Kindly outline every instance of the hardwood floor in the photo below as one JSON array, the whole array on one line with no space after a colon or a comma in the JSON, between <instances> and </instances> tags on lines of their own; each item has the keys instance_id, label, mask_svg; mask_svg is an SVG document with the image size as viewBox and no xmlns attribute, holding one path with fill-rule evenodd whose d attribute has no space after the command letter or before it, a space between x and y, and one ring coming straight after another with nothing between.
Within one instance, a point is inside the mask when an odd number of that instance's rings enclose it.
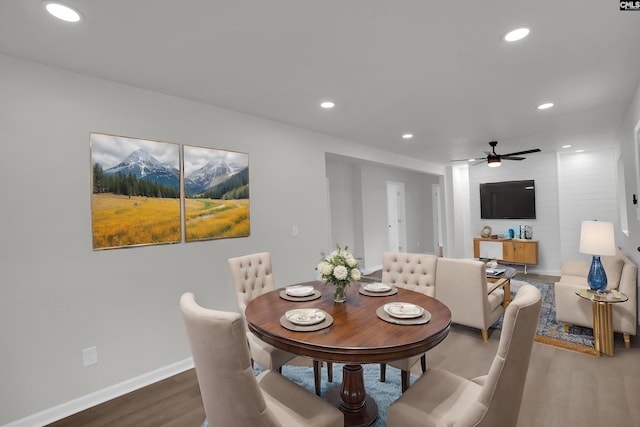
<instances>
[{"instance_id":1,"label":"hardwood floor","mask_svg":"<svg viewBox=\"0 0 640 427\"><path fill-rule=\"evenodd\" d=\"M640 427L640 351L637 338L632 336L631 349L625 349L622 337L616 333L615 342L615 357L594 357L540 344L534 343L519 419L517 427L568 426L595 427L605 426L614 427ZM194 371L190 370L183 373L79 413L49 425L55 427L147 426L162 427L199 427L205 416ZM497 348L499 340L499 331L491 330L489 342L484 343L478 330L454 325L448 337L439 345L428 353L427 358L429 367L439 367L469 378L486 374ZM527 277L542 280L554 279L530 274L519 274L517 279L526 281ZM413 370L419 375L420 369L417 365ZM283 371L286 376L286 365Z\"/></svg>"},{"instance_id":2,"label":"hardwood floor","mask_svg":"<svg viewBox=\"0 0 640 427\"><path fill-rule=\"evenodd\" d=\"M52 427L100 427L107 426L130 427L199 427L206 418L194 369L182 373L86 410L51 424Z\"/></svg>"}]
</instances>

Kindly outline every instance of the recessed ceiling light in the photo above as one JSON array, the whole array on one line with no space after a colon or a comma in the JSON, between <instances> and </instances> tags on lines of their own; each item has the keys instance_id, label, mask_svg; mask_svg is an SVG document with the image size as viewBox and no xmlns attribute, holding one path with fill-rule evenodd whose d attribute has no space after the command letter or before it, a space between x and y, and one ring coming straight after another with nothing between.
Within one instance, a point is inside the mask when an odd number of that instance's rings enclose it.
<instances>
[{"instance_id":1,"label":"recessed ceiling light","mask_svg":"<svg viewBox=\"0 0 640 427\"><path fill-rule=\"evenodd\" d=\"M529 28L523 27L521 28L515 29L511 31L504 35L503 39L508 42L514 42L522 39L528 36L530 32Z\"/></svg>"},{"instance_id":2,"label":"recessed ceiling light","mask_svg":"<svg viewBox=\"0 0 640 427\"><path fill-rule=\"evenodd\" d=\"M579 153L581 153L585 151L583 149L579 149L574 152Z\"/></svg>"},{"instance_id":3,"label":"recessed ceiling light","mask_svg":"<svg viewBox=\"0 0 640 427\"><path fill-rule=\"evenodd\" d=\"M406 140L412 139L415 136L411 133L406 133L402 135L402 138Z\"/></svg>"},{"instance_id":4,"label":"recessed ceiling light","mask_svg":"<svg viewBox=\"0 0 640 427\"><path fill-rule=\"evenodd\" d=\"M61 3L56 2L46 1L44 4L46 10L53 16L61 20L68 22L74 23L79 22L82 18L81 14L77 11L72 8Z\"/></svg>"},{"instance_id":5,"label":"recessed ceiling light","mask_svg":"<svg viewBox=\"0 0 640 427\"><path fill-rule=\"evenodd\" d=\"M542 110L548 109L554 106L554 103L550 102L546 103L544 103L539 105L537 108L537 109Z\"/></svg>"},{"instance_id":6,"label":"recessed ceiling light","mask_svg":"<svg viewBox=\"0 0 640 427\"><path fill-rule=\"evenodd\" d=\"M324 101L320 103L321 108L326 109L331 109L335 107L335 103L332 101Z\"/></svg>"},{"instance_id":7,"label":"recessed ceiling light","mask_svg":"<svg viewBox=\"0 0 640 427\"><path fill-rule=\"evenodd\" d=\"M563 145L561 148L565 149L570 148L573 146L570 144L565 144L567 145Z\"/></svg>"}]
</instances>

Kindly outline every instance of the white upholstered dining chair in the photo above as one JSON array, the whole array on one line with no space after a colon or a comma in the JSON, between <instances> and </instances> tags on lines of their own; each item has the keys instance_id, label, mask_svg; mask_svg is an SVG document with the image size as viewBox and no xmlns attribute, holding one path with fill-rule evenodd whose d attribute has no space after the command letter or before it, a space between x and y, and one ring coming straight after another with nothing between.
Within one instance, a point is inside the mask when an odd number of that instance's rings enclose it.
<instances>
[{"instance_id":1,"label":"white upholstered dining chair","mask_svg":"<svg viewBox=\"0 0 640 427\"><path fill-rule=\"evenodd\" d=\"M484 342L488 341L488 333L489 327L499 320L504 312L504 304L505 293L502 287L496 288L489 292L485 263L477 260L444 258L439 258L436 275L436 288L435 297L450 308L452 315L452 322L458 324L474 328L480 329Z\"/></svg>"},{"instance_id":2,"label":"white upholstered dining chair","mask_svg":"<svg viewBox=\"0 0 640 427\"><path fill-rule=\"evenodd\" d=\"M385 252L383 256L382 283L422 293L427 295L433 297L435 292L435 282L436 266L438 258L433 255L409 253ZM422 372L426 372L426 354L423 354L396 361L389 362L389 365L401 370L402 392L406 391L410 383L410 369L420 360ZM380 382L386 381L386 364L380 364Z\"/></svg>"},{"instance_id":3,"label":"white upholstered dining chair","mask_svg":"<svg viewBox=\"0 0 640 427\"><path fill-rule=\"evenodd\" d=\"M444 370L432 368L415 382L410 389L387 409L387 422L390 427L421 426L433 427L442 426L460 427L483 426L516 427L533 344L541 307L541 295L539 290L531 285L522 285L512 303L506 308L498 349L487 375L469 380Z\"/></svg>"},{"instance_id":4,"label":"white upholstered dining chair","mask_svg":"<svg viewBox=\"0 0 640 427\"><path fill-rule=\"evenodd\" d=\"M275 284L270 253L262 252L228 259L228 265L236 292L237 301L243 317L245 309L249 302L263 294L275 290ZM247 336L252 360L265 369L282 370L282 366L297 356L293 353L279 349L261 340L247 329ZM317 395L320 395L320 361L314 360L313 362L315 389ZM332 364L327 362L328 381L332 383Z\"/></svg>"},{"instance_id":5,"label":"white upholstered dining chair","mask_svg":"<svg viewBox=\"0 0 640 427\"><path fill-rule=\"evenodd\" d=\"M251 366L249 350L246 340L246 327L242 314L205 309L196 302L193 293L185 293L180 300L180 306L190 344L201 394L209 427L279 426L284 427L342 427L345 420L341 411L302 387L294 383L272 370L267 370L256 376Z\"/></svg>"}]
</instances>

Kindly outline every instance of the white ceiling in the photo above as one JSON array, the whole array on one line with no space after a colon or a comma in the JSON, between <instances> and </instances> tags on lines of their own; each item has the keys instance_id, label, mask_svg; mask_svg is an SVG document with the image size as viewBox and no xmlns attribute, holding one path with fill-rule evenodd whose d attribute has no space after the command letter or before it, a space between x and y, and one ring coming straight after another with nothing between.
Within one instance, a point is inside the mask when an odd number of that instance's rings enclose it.
<instances>
[{"instance_id":1,"label":"white ceiling","mask_svg":"<svg viewBox=\"0 0 640 427\"><path fill-rule=\"evenodd\" d=\"M498 140L498 154L535 148L553 152L566 142L585 149L613 144L623 116L640 82L640 12L619 12L617 1L593 0L459 0L455 1L399 0L68 0L84 14L84 22L74 25L58 21L45 13L40 0L0 0L0 53L10 55L96 77L239 111L417 158L448 164L450 159L474 157L489 149L488 140ZM500 40L505 31L527 25L532 31L528 39L508 45ZM317 104L328 97L338 104L333 111L322 111ZM557 105L550 110L538 111L535 106L550 100ZM416 134L410 143L400 139L404 131Z\"/></svg>"}]
</instances>

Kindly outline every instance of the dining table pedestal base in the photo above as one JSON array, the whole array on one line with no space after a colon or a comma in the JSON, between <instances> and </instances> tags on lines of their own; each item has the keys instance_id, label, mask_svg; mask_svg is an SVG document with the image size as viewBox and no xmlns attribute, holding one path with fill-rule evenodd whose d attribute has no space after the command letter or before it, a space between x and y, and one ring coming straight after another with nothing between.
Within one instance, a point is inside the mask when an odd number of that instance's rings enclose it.
<instances>
[{"instance_id":1,"label":"dining table pedestal base","mask_svg":"<svg viewBox=\"0 0 640 427\"><path fill-rule=\"evenodd\" d=\"M364 383L362 366L358 364L348 364L343 367L343 378L341 387L337 387L327 390L325 396L326 400L342 411L344 415L344 427L362 427L375 425L378 418L378 408L375 400L366 394Z\"/></svg>"}]
</instances>

